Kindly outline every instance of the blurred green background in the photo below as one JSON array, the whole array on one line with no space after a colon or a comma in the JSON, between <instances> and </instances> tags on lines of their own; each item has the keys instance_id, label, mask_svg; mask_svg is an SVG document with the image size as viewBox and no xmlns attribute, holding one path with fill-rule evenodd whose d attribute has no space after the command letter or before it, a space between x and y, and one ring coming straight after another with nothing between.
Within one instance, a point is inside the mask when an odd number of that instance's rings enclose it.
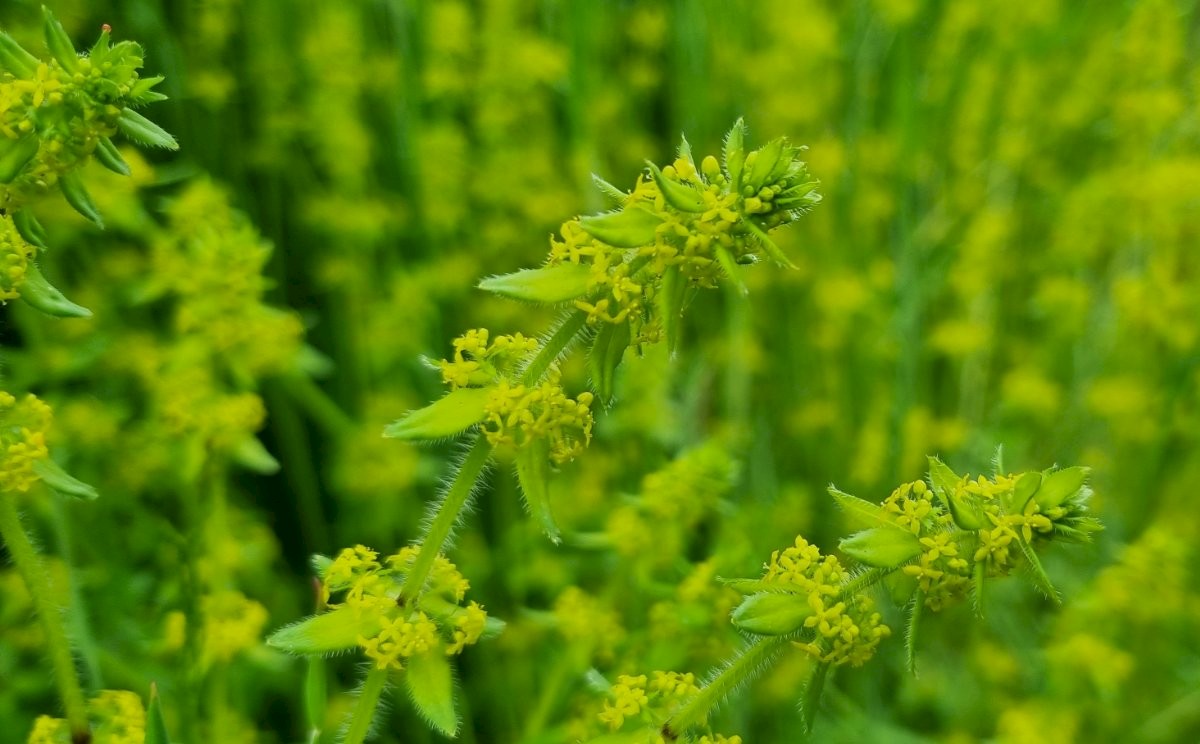
<instances>
[{"instance_id":1,"label":"blurred green background","mask_svg":"<svg viewBox=\"0 0 1200 744\"><path fill-rule=\"evenodd\" d=\"M623 365L618 406L599 417L597 442L556 480L555 507L574 540L555 548L524 515L510 474L496 473L452 552L479 602L510 623L503 637L468 650L459 666L465 742L574 742L592 727L600 699L582 679L591 666L610 676L666 667L703 674L737 646L717 576L747 576L798 533L829 550L847 529L823 490L828 482L873 501L924 472L926 454L938 453L959 471L984 472L998 444L1011 471L1079 463L1094 467L1095 509L1107 527L1095 546L1056 548L1044 561L1066 599L1058 608L1018 581L999 590L985 621L959 606L927 621L918 679L907 678L898 637L868 666L839 675L814 735L817 741L1185 742L1200 739L1200 598L1196 492L1200 479L1200 21L1194 0L1124 2L853 0L611 2L523 1L69 0L49 3L81 47L109 22L116 37L140 40L170 99L150 115L180 139L179 155L129 153L135 177L94 190L112 224L100 234L59 204L38 211L56 239L45 273L97 318L60 322L13 305L2 310L5 389L34 391L56 407L55 449L104 496L96 503L25 505L68 595L89 682L144 692L157 679L182 742L294 742L302 739L301 665L261 646L262 634L312 611L308 556L362 543L390 552L413 539L454 447L419 449L378 436L386 422L438 395L439 382L420 359L447 356L450 338L471 327L540 333L553 315L475 291L476 278L541 263L549 235L571 216L605 208L590 174L630 188L647 159L669 163L682 131L699 154L719 151L721 135L742 115L758 144L781 134L806 145L826 201L777 239L799 270L749 269L750 299L713 291L696 299L677 358L654 350ZM205 481L222 496L200 514L176 473L187 450L170 405L209 411L212 382L161 372L189 366L154 286L195 274L199 304L224 282L256 281L261 263L267 303L289 311L216 353L230 368L219 405L265 407L259 438L282 467L273 475L223 468ZM35 715L57 711L20 580L0 568L0 741L22 741ZM808 662L792 658L722 709L719 728L758 743L799 741L797 703ZM0 27L40 51L38 3L10 0L0 7ZM189 229L212 222L236 226L210 265L188 263ZM404 701L396 702L380 742L435 741ZM340 658L331 722L346 710L355 661ZM202 627L214 658L185 658L184 627ZM264 360L276 346L297 346L304 330L302 371ZM675 519L645 520L636 504L673 498ZM238 608L226 615L204 603L216 586ZM253 429L260 415L222 412ZM680 470L645 478L682 456ZM566 375L584 385L581 362Z\"/></svg>"}]
</instances>

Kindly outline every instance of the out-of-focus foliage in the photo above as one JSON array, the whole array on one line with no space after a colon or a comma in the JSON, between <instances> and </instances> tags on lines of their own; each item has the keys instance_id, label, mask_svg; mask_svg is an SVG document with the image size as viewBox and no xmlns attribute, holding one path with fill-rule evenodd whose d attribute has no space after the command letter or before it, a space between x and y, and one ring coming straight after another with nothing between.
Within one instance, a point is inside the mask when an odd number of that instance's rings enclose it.
<instances>
[{"instance_id":1,"label":"out-of-focus foliage","mask_svg":"<svg viewBox=\"0 0 1200 744\"><path fill-rule=\"evenodd\" d=\"M801 535L828 555L856 528L824 491L829 482L874 504L926 473L930 453L960 472L988 472L998 443L1008 473L1080 463L1092 466L1090 512L1106 525L1089 547L1051 545L1038 555L1063 600L1059 606L1015 579L991 581L983 619L964 601L922 618L917 678L897 637L879 644L870 663L830 680L814 730L815 741L1173 742L1200 739L1200 525L1192 494L1200 476L1200 36L1192 0L1066 1L803 0L632 2L205 0L50 1L75 46L87 49L106 22L114 39L136 39L167 100L145 114L179 139L179 154L118 147L131 178L90 165L78 173L106 227L102 232L58 197L25 201L47 235L37 263L91 318L50 318L17 301L0 308L1 386L19 407L44 400L54 416L6 428L2 442L54 461L101 493L95 501L64 501L7 458L2 472L45 560L92 710L138 709L156 681L172 742L331 742L353 702L362 654L299 661L263 643L269 633L325 607L309 557L366 544L392 556L413 540L457 449L382 439L383 426L441 396L443 380L427 366L463 328L547 330L556 313L475 290L479 278L536 266L563 241L563 221L611 208L590 174L627 187L646 162L671 163L682 131L698 153L720 152L728 125L743 116L758 144L783 134L799 145L824 202L774 239L796 269L746 269L747 298L734 289L691 296L677 342L629 351L612 384L613 405L593 403L589 450L551 475L548 496L563 543L555 546L523 511L516 480L497 467L446 554L470 589L457 615L427 619L425 650L379 654L382 630L342 641L400 664L452 647L458 738L465 742L571 743L684 699L745 642L729 618L743 598L718 577L762 576L764 556ZM65 735L34 600L6 561L0 568L0 742ZM710 718L712 741L795 742L814 654L791 652ZM18 0L0 6L0 30L46 59L40 5ZM436 741L421 702L396 704L379 726L379 742ZM31 251L6 215L0 221L0 294L12 300ZM879 621L903 636L904 602L873 594ZM563 363L563 388L586 389L585 354ZM482 618L471 605L507 626L487 639ZM128 725L154 730L158 708Z\"/></svg>"}]
</instances>

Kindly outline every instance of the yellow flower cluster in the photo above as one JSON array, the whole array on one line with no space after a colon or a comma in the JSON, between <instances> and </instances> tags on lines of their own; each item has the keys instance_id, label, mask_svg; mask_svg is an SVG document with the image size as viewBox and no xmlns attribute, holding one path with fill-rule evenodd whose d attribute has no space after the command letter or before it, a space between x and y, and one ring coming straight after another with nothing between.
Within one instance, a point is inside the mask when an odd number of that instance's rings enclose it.
<instances>
[{"instance_id":1,"label":"yellow flower cluster","mask_svg":"<svg viewBox=\"0 0 1200 744\"><path fill-rule=\"evenodd\" d=\"M500 381L485 406L484 433L490 443L496 446L526 447L536 441L547 442L549 457L555 462L561 464L569 461L581 453L590 444L593 422L593 418L590 408L593 396L590 392L583 392L573 399L567 396L554 371L545 381L533 386Z\"/></svg>"},{"instance_id":2,"label":"yellow flower cluster","mask_svg":"<svg viewBox=\"0 0 1200 744\"><path fill-rule=\"evenodd\" d=\"M49 458L49 454L45 439L52 417L50 407L30 393L19 400L9 393L0 391L0 492L26 492L39 478L33 469L36 462Z\"/></svg>"},{"instance_id":3,"label":"yellow flower cluster","mask_svg":"<svg viewBox=\"0 0 1200 744\"><path fill-rule=\"evenodd\" d=\"M843 598L843 587L851 577L834 555L823 556L817 547L798 535L794 545L781 551L773 552L763 577L764 582L798 586L805 593L812 612L804 621L803 627L814 632L813 640L796 644L818 660L832 664L860 666L872 657L880 641L891 634L890 628L882 623L880 614L874 611L874 602L863 593Z\"/></svg>"},{"instance_id":4,"label":"yellow flower cluster","mask_svg":"<svg viewBox=\"0 0 1200 744\"><path fill-rule=\"evenodd\" d=\"M590 649L592 655L600 659L611 659L615 650L625 637L625 631L621 626L621 621L616 612L578 587L567 587L554 603L554 618L558 625L558 630L569 643Z\"/></svg>"},{"instance_id":5,"label":"yellow flower cluster","mask_svg":"<svg viewBox=\"0 0 1200 744\"><path fill-rule=\"evenodd\" d=\"M587 298L574 301L577 308L587 313L590 324L630 322L635 338L643 342L657 341L659 325L654 319L655 299L669 270L677 270L684 281L694 287L711 288L736 269L735 264L755 263L764 253L785 262L765 232L797 219L819 201L814 182L799 157L804 148L794 148L781 139L744 156L740 148L728 153L724 166L712 155L704 157L698 170L685 143L674 163L640 177L632 192L621 197L621 220L612 220L612 227L592 228L596 218L573 219L562 226L559 239L552 237L548 265L576 264L590 267ZM739 121L730 137L741 137L744 131Z\"/></svg>"},{"instance_id":6,"label":"yellow flower cluster","mask_svg":"<svg viewBox=\"0 0 1200 744\"><path fill-rule=\"evenodd\" d=\"M342 603L330 603L329 607L349 606L362 616L373 615L379 620L379 630L369 637L361 635L356 641L378 669L403 669L403 660L415 655L440 651L446 655L455 655L479 641L486 628L487 614L476 601L462 606L469 583L445 556L438 555L429 576L429 585L416 606L401 606L397 601L406 574L419 551L418 547L408 546L381 562L377 552L361 545L341 551L325 570L322 580L323 596L327 602L334 593L345 592Z\"/></svg>"},{"instance_id":7,"label":"yellow flower cluster","mask_svg":"<svg viewBox=\"0 0 1200 744\"><path fill-rule=\"evenodd\" d=\"M240 652L258 645L268 618L267 610L259 603L246 597L240 592L229 590L208 595L202 598L201 607L204 631L204 656L206 663L230 661Z\"/></svg>"},{"instance_id":8,"label":"yellow flower cluster","mask_svg":"<svg viewBox=\"0 0 1200 744\"><path fill-rule=\"evenodd\" d=\"M519 333L492 337L487 329L472 329L453 340L454 358L438 362L444 382L454 389L466 387L490 387L491 391L484 407L483 431L491 445L524 448L536 442L545 443L549 458L559 464L572 460L587 447L591 439L593 417L590 408L594 396L586 391L571 399L560 384L558 370L552 370L540 383L529 385L517 381L522 366L539 347L537 340Z\"/></svg>"},{"instance_id":9,"label":"yellow flower cluster","mask_svg":"<svg viewBox=\"0 0 1200 744\"><path fill-rule=\"evenodd\" d=\"M521 333L491 337L487 329L470 329L452 341L454 353L452 360L441 360L439 364L443 377L443 381L453 389L470 386L487 385L513 376L520 364L528 359L529 355L536 351L539 345L536 339L526 337Z\"/></svg>"},{"instance_id":10,"label":"yellow flower cluster","mask_svg":"<svg viewBox=\"0 0 1200 744\"><path fill-rule=\"evenodd\" d=\"M629 720L638 719L644 725L652 726L668 719L683 702L701 691L694 674L669 671L653 671L649 678L645 675L620 675L612 686L598 716L599 720L612 731L618 730ZM741 738L737 736L729 737L708 731L699 740L711 744L740 744ZM654 729L644 741L656 744L667 744L667 739Z\"/></svg>"},{"instance_id":11,"label":"yellow flower cluster","mask_svg":"<svg viewBox=\"0 0 1200 744\"><path fill-rule=\"evenodd\" d=\"M19 298L20 288L25 280L28 263L35 254L34 247L25 241L16 228L11 216L0 214L0 302Z\"/></svg>"},{"instance_id":12,"label":"yellow flower cluster","mask_svg":"<svg viewBox=\"0 0 1200 744\"><path fill-rule=\"evenodd\" d=\"M88 712L92 727L90 742L94 744L143 744L145 737L145 713L139 696L129 691L102 690L88 702ZM69 744L73 741L67 721L43 715L36 720L27 740L27 744Z\"/></svg>"}]
</instances>

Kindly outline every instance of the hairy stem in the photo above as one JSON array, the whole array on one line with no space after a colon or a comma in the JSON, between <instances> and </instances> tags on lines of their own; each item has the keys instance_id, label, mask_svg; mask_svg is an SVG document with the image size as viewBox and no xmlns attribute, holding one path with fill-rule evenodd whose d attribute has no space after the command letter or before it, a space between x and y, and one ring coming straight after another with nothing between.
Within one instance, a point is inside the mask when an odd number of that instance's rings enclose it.
<instances>
[{"instance_id":1,"label":"hairy stem","mask_svg":"<svg viewBox=\"0 0 1200 744\"><path fill-rule=\"evenodd\" d=\"M693 697L686 702L663 726L663 734L669 740L676 739L689 728L703 722L711 711L739 686L753 678L775 659L790 640L788 636L761 637L746 647L735 657Z\"/></svg>"},{"instance_id":2,"label":"hairy stem","mask_svg":"<svg viewBox=\"0 0 1200 744\"><path fill-rule=\"evenodd\" d=\"M438 506L421 542L421 548L411 566L401 590L401 600L412 601L420 595L435 559L449 539L460 516L466 507L491 453L491 446L481 433L476 437L446 493Z\"/></svg>"},{"instance_id":3,"label":"hairy stem","mask_svg":"<svg viewBox=\"0 0 1200 744\"><path fill-rule=\"evenodd\" d=\"M0 534L17 569L29 590L35 609L44 631L46 643L65 713L74 741L86 743L90 738L86 705L67 635L62 612L53 600L50 582L44 566L33 545L21 524L12 494L0 494Z\"/></svg>"},{"instance_id":4,"label":"hairy stem","mask_svg":"<svg viewBox=\"0 0 1200 744\"><path fill-rule=\"evenodd\" d=\"M379 702L387 682L389 670L372 668L367 674L352 712L350 722L341 744L360 744L366 739Z\"/></svg>"},{"instance_id":5,"label":"hairy stem","mask_svg":"<svg viewBox=\"0 0 1200 744\"><path fill-rule=\"evenodd\" d=\"M521 382L527 386L539 382L557 359L569 348L586 326L587 314L577 309L562 320L543 344L523 372Z\"/></svg>"}]
</instances>

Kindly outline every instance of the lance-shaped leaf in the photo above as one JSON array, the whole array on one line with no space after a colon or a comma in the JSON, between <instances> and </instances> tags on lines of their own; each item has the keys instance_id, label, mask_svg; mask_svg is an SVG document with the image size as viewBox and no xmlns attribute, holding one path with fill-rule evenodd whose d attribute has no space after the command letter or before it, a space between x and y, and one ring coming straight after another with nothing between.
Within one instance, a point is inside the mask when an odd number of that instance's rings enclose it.
<instances>
[{"instance_id":1,"label":"lance-shaped leaf","mask_svg":"<svg viewBox=\"0 0 1200 744\"><path fill-rule=\"evenodd\" d=\"M930 484L937 498L948 511L950 509L949 496L954 492L961 480L959 476L947 466L937 456L928 456Z\"/></svg>"},{"instance_id":2,"label":"lance-shaped leaf","mask_svg":"<svg viewBox=\"0 0 1200 744\"><path fill-rule=\"evenodd\" d=\"M171 150L178 150L178 143L174 137L156 124L130 108L126 107L121 112L117 123L120 130L124 135L137 144L153 147L159 147Z\"/></svg>"},{"instance_id":3,"label":"lance-shaped leaf","mask_svg":"<svg viewBox=\"0 0 1200 744\"><path fill-rule=\"evenodd\" d=\"M749 291L742 275L741 268L736 262L730 252L723 247L718 246L715 251L719 263L730 282L740 295L747 296Z\"/></svg>"},{"instance_id":4,"label":"lance-shaped leaf","mask_svg":"<svg viewBox=\"0 0 1200 744\"><path fill-rule=\"evenodd\" d=\"M267 638L267 644L289 653L299 655L322 655L342 651L357 646L359 637L373 638L380 631L382 614L378 609L360 608L343 605L331 611L315 615L280 629Z\"/></svg>"},{"instance_id":5,"label":"lance-shaped leaf","mask_svg":"<svg viewBox=\"0 0 1200 744\"><path fill-rule=\"evenodd\" d=\"M889 527L895 525L880 505L872 503L841 491L831 484L827 489L828 493L835 501L846 517L847 521L852 527L863 528L884 526Z\"/></svg>"},{"instance_id":6,"label":"lance-shaped leaf","mask_svg":"<svg viewBox=\"0 0 1200 744\"><path fill-rule=\"evenodd\" d=\"M47 46L55 60L67 71L74 72L78 69L79 60L74 46L62 25L47 6L42 7L44 22L44 33Z\"/></svg>"},{"instance_id":7,"label":"lance-shaped leaf","mask_svg":"<svg viewBox=\"0 0 1200 744\"><path fill-rule=\"evenodd\" d=\"M699 192L695 189L666 177L658 167L653 162L647 161L647 164L656 183L667 204L681 211L693 213L705 212L705 203Z\"/></svg>"},{"instance_id":8,"label":"lance-shaped leaf","mask_svg":"<svg viewBox=\"0 0 1200 744\"><path fill-rule=\"evenodd\" d=\"M973 603L973 607L977 616L981 618L985 617L985 610L987 594L986 590L987 570L985 561L976 561L972 569L973 589L972 595Z\"/></svg>"},{"instance_id":9,"label":"lance-shaped leaf","mask_svg":"<svg viewBox=\"0 0 1200 744\"><path fill-rule=\"evenodd\" d=\"M739 118L727 134L724 142L723 155L725 169L735 192L740 192L742 173L745 160L744 144L746 135L746 126L743 119Z\"/></svg>"},{"instance_id":10,"label":"lance-shaped leaf","mask_svg":"<svg viewBox=\"0 0 1200 744\"><path fill-rule=\"evenodd\" d=\"M1043 511L1059 506L1078 494L1084 487L1090 474L1090 467L1076 466L1052 472L1045 475L1035 497L1037 503Z\"/></svg>"},{"instance_id":11,"label":"lance-shaped leaf","mask_svg":"<svg viewBox=\"0 0 1200 744\"><path fill-rule=\"evenodd\" d=\"M757 240L769 258L778 264L789 269L796 269L795 265L764 230L750 220L745 220L744 223L747 227L749 231Z\"/></svg>"},{"instance_id":12,"label":"lance-shaped leaf","mask_svg":"<svg viewBox=\"0 0 1200 744\"><path fill-rule=\"evenodd\" d=\"M1029 471L1021 475L1014 485L1011 495L1011 500L1004 504L1005 509L1010 512L1023 513L1029 501L1034 498L1042 483L1043 479L1041 472Z\"/></svg>"},{"instance_id":13,"label":"lance-shaped leaf","mask_svg":"<svg viewBox=\"0 0 1200 744\"><path fill-rule=\"evenodd\" d=\"M485 415L485 406L491 396L493 387L481 388L462 388L451 392L426 407L409 412L386 428L383 436L407 440L436 440L457 435L482 420Z\"/></svg>"},{"instance_id":14,"label":"lance-shaped leaf","mask_svg":"<svg viewBox=\"0 0 1200 744\"><path fill-rule=\"evenodd\" d=\"M25 79L33 77L40 62L37 58L28 52L6 33L0 31L0 69L8 72L15 77Z\"/></svg>"},{"instance_id":15,"label":"lance-shaped leaf","mask_svg":"<svg viewBox=\"0 0 1200 744\"><path fill-rule=\"evenodd\" d=\"M161 698L156 684L152 683L149 703L146 711L145 732L144 744L171 744L162 710Z\"/></svg>"},{"instance_id":16,"label":"lance-shaped leaf","mask_svg":"<svg viewBox=\"0 0 1200 744\"><path fill-rule=\"evenodd\" d=\"M29 132L16 139L10 139L0 136L0 183L6 184L11 182L18 177L27 164L37 155L40 147L40 140L35 132Z\"/></svg>"},{"instance_id":17,"label":"lance-shaped leaf","mask_svg":"<svg viewBox=\"0 0 1200 744\"><path fill-rule=\"evenodd\" d=\"M731 620L734 625L743 630L760 635L778 636L790 633L800 628L813 611L805 596L795 594L760 592L746 597L732 613Z\"/></svg>"},{"instance_id":18,"label":"lance-shaped leaf","mask_svg":"<svg viewBox=\"0 0 1200 744\"><path fill-rule=\"evenodd\" d=\"M628 197L628 194L598 175L593 173L591 176L593 183L599 191L612 200L618 206L623 205Z\"/></svg>"},{"instance_id":19,"label":"lance-shaped leaf","mask_svg":"<svg viewBox=\"0 0 1200 744\"><path fill-rule=\"evenodd\" d=\"M69 497L90 501L96 499L99 495L94 487L77 479L66 472L52 459L48 458L34 461L32 469L45 484L56 492Z\"/></svg>"},{"instance_id":20,"label":"lance-shaped leaf","mask_svg":"<svg viewBox=\"0 0 1200 744\"><path fill-rule=\"evenodd\" d=\"M414 655L409 658L404 676L407 692L414 705L423 718L440 733L448 737L454 737L458 731L459 721L455 709L453 695L453 678L449 659L436 648L427 652Z\"/></svg>"},{"instance_id":21,"label":"lance-shaped leaf","mask_svg":"<svg viewBox=\"0 0 1200 744\"><path fill-rule=\"evenodd\" d=\"M561 540L560 532L554 520L549 501L550 466L549 461L549 443L543 438L538 438L518 449L516 456L516 471L527 508L550 540L555 544L559 544Z\"/></svg>"},{"instance_id":22,"label":"lance-shaped leaf","mask_svg":"<svg viewBox=\"0 0 1200 744\"><path fill-rule=\"evenodd\" d=\"M310 731L319 735L324 725L328 695L327 671L325 659L315 656L311 656L306 661L306 673L304 689L304 703L306 720Z\"/></svg>"},{"instance_id":23,"label":"lance-shaped leaf","mask_svg":"<svg viewBox=\"0 0 1200 744\"><path fill-rule=\"evenodd\" d=\"M774 170L783 152L786 142L785 138L778 138L773 140L754 152L750 160L750 168L745 178L745 184L750 187L756 192L766 185L768 178Z\"/></svg>"},{"instance_id":24,"label":"lance-shaped leaf","mask_svg":"<svg viewBox=\"0 0 1200 744\"><path fill-rule=\"evenodd\" d=\"M82 177L79 172L72 172L62 175L59 179L60 189L69 204L79 213L98 227L103 228L103 221L94 203L83 182Z\"/></svg>"},{"instance_id":25,"label":"lance-shaped leaf","mask_svg":"<svg viewBox=\"0 0 1200 744\"><path fill-rule=\"evenodd\" d=\"M529 269L483 279L478 285L481 289L513 299L542 304L558 304L579 298L587 294L592 273L590 266L571 263L566 263L537 269Z\"/></svg>"},{"instance_id":26,"label":"lance-shaped leaf","mask_svg":"<svg viewBox=\"0 0 1200 744\"><path fill-rule=\"evenodd\" d=\"M682 276L677 266L671 266L664 272L659 290L655 299L658 307L664 335L668 351L672 353L678 348L685 298L687 293L687 282Z\"/></svg>"},{"instance_id":27,"label":"lance-shaped leaf","mask_svg":"<svg viewBox=\"0 0 1200 744\"><path fill-rule=\"evenodd\" d=\"M912 596L908 609L908 615L906 625L905 643L906 649L906 665L910 674L917 677L916 651L925 603L925 593L918 588Z\"/></svg>"},{"instance_id":28,"label":"lance-shaped leaf","mask_svg":"<svg viewBox=\"0 0 1200 744\"><path fill-rule=\"evenodd\" d=\"M594 238L614 247L623 248L632 248L655 243L656 229L662 222L661 218L649 211L639 207L632 206L621 210L597 215L580 217L581 227Z\"/></svg>"},{"instance_id":29,"label":"lance-shaped leaf","mask_svg":"<svg viewBox=\"0 0 1200 744\"><path fill-rule=\"evenodd\" d=\"M29 209L22 209L12 215L13 223L21 237L27 242L43 250L47 249L46 234L44 228Z\"/></svg>"},{"instance_id":30,"label":"lance-shaped leaf","mask_svg":"<svg viewBox=\"0 0 1200 744\"><path fill-rule=\"evenodd\" d=\"M55 317L91 317L91 311L70 301L56 288L46 280L35 263L31 262L26 267L25 280L20 287L21 299L32 307Z\"/></svg>"},{"instance_id":31,"label":"lance-shaped leaf","mask_svg":"<svg viewBox=\"0 0 1200 744\"><path fill-rule=\"evenodd\" d=\"M1040 590L1045 596L1057 604L1061 603L1061 598L1044 569L1036 553L1030 544L1019 536L1015 541L1019 546L1026 560L1031 579L1036 588Z\"/></svg>"},{"instance_id":32,"label":"lance-shaped leaf","mask_svg":"<svg viewBox=\"0 0 1200 744\"><path fill-rule=\"evenodd\" d=\"M880 526L861 531L841 541L839 547L842 552L858 561L867 565L883 568L894 568L912 559L922 552L922 547L917 536L910 531L896 526Z\"/></svg>"},{"instance_id":33,"label":"lance-shaped leaf","mask_svg":"<svg viewBox=\"0 0 1200 744\"><path fill-rule=\"evenodd\" d=\"M602 322L596 333L591 346L588 361L592 385L597 395L605 405L609 405L614 396L616 372L630 343L631 331L628 321L617 323Z\"/></svg>"},{"instance_id":34,"label":"lance-shaped leaf","mask_svg":"<svg viewBox=\"0 0 1200 744\"><path fill-rule=\"evenodd\" d=\"M140 78L133 86L128 97L131 102L136 105L144 105L155 102L167 100L167 96L151 89L162 82L165 78L161 76L154 76L152 77Z\"/></svg>"},{"instance_id":35,"label":"lance-shaped leaf","mask_svg":"<svg viewBox=\"0 0 1200 744\"><path fill-rule=\"evenodd\" d=\"M273 474L279 471L281 465L266 448L258 438L252 435L248 435L243 437L234 444L231 454L233 461L253 472L265 475Z\"/></svg>"},{"instance_id":36,"label":"lance-shaped leaf","mask_svg":"<svg viewBox=\"0 0 1200 744\"><path fill-rule=\"evenodd\" d=\"M123 176L131 175L131 169L109 137L102 137L97 144L93 154L98 162L109 170Z\"/></svg>"},{"instance_id":37,"label":"lance-shaped leaf","mask_svg":"<svg viewBox=\"0 0 1200 744\"><path fill-rule=\"evenodd\" d=\"M811 733L818 712L823 691L831 666L829 662L821 662L815 665L804 688L799 706L802 718L802 723L805 733Z\"/></svg>"}]
</instances>

